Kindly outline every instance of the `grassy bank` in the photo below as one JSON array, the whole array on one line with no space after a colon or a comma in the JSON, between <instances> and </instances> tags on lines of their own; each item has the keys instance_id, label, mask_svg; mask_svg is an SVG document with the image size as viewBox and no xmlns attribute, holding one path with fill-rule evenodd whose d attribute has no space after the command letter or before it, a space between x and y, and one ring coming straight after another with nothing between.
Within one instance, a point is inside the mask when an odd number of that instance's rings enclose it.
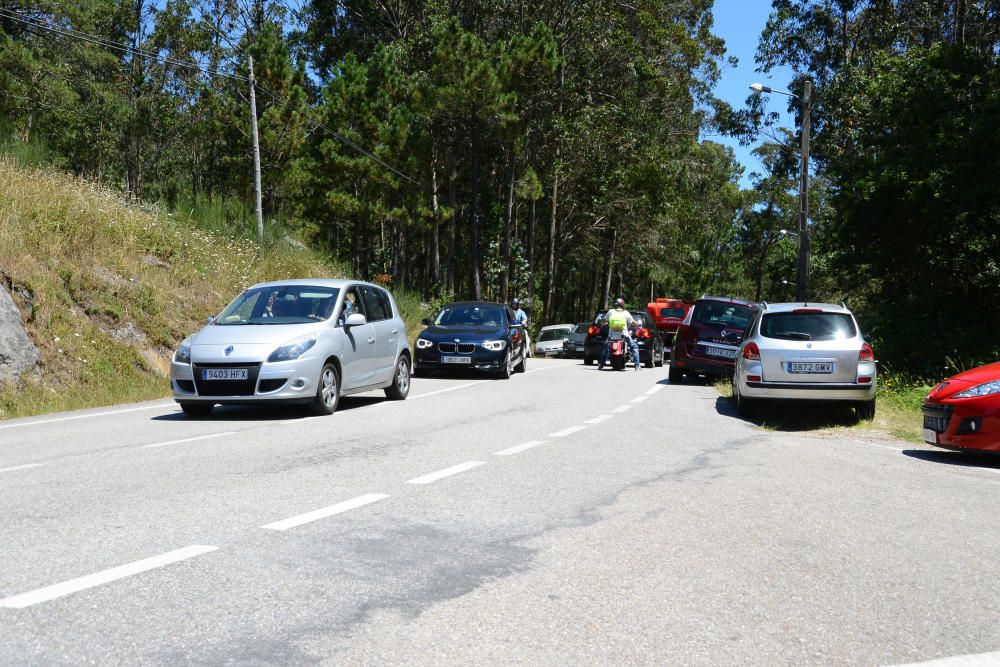
<instances>
[{"instance_id":1,"label":"grassy bank","mask_svg":"<svg viewBox=\"0 0 1000 667\"><path fill-rule=\"evenodd\" d=\"M343 271L316 253L294 243L279 242L264 248L221 230L205 230L189 217L158 213L125 203L115 194L46 167L29 166L10 157L0 157L0 277L24 315L26 327L43 360L37 372L0 387L0 419L168 396L169 388L166 376L173 348L244 288L259 281L292 277L339 277ZM406 310L412 336L422 315L418 298L397 294Z\"/></svg>"}]
</instances>

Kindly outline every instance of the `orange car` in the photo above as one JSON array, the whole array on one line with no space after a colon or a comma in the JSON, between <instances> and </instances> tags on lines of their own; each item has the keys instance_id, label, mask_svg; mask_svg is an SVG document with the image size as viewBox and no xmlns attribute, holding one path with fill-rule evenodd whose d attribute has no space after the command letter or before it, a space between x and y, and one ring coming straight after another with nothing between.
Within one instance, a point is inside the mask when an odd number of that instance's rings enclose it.
<instances>
[{"instance_id":1,"label":"orange car","mask_svg":"<svg viewBox=\"0 0 1000 667\"><path fill-rule=\"evenodd\" d=\"M653 318L656 327L664 343L664 353L669 354L677 328L684 319L694 302L686 299L658 298L654 301L647 304L647 311Z\"/></svg>"}]
</instances>

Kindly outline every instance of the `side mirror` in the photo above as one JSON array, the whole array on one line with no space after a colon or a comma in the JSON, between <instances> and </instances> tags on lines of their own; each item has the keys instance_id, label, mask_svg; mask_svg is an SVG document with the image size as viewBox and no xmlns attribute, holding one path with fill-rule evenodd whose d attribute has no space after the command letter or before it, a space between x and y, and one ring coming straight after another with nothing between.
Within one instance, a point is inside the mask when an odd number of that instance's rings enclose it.
<instances>
[{"instance_id":1,"label":"side mirror","mask_svg":"<svg viewBox=\"0 0 1000 667\"><path fill-rule=\"evenodd\" d=\"M345 327L360 326L365 325L367 322L365 315L358 313L353 313L346 318Z\"/></svg>"},{"instance_id":2,"label":"side mirror","mask_svg":"<svg viewBox=\"0 0 1000 667\"><path fill-rule=\"evenodd\" d=\"M421 324L425 326L431 326L433 323L431 319L432 318L424 318L421 320Z\"/></svg>"},{"instance_id":3,"label":"side mirror","mask_svg":"<svg viewBox=\"0 0 1000 667\"><path fill-rule=\"evenodd\" d=\"M216 316L212 315L207 318L207 324L211 325L212 324L217 320Z\"/></svg>"}]
</instances>

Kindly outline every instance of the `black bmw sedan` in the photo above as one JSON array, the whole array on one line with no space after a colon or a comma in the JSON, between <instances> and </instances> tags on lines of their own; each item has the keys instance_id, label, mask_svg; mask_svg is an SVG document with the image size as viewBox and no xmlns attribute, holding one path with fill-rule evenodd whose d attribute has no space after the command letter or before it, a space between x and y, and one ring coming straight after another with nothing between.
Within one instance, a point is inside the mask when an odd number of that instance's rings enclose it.
<instances>
[{"instance_id":1,"label":"black bmw sedan","mask_svg":"<svg viewBox=\"0 0 1000 667\"><path fill-rule=\"evenodd\" d=\"M438 370L471 369L493 373L506 380L514 372L524 372L526 364L525 334L521 325L514 324L514 314L510 308L502 304L482 302L456 302L444 306L433 320L428 318L423 322L427 327L417 338L415 346L414 374L423 375Z\"/></svg>"}]
</instances>

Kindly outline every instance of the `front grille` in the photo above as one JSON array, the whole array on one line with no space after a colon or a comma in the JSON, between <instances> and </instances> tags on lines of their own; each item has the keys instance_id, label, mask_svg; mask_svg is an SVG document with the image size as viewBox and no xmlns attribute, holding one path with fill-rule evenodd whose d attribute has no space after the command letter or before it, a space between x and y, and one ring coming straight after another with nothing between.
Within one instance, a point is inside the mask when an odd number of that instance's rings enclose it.
<instances>
[{"instance_id":1,"label":"front grille","mask_svg":"<svg viewBox=\"0 0 1000 667\"><path fill-rule=\"evenodd\" d=\"M476 348L475 344L469 343L462 343L457 345L458 353L469 354L474 353Z\"/></svg>"},{"instance_id":2,"label":"front grille","mask_svg":"<svg viewBox=\"0 0 1000 667\"><path fill-rule=\"evenodd\" d=\"M944 433L947 429L954 409L953 406L924 403L921 408L923 415L923 428L932 430L938 433Z\"/></svg>"},{"instance_id":3,"label":"front grille","mask_svg":"<svg viewBox=\"0 0 1000 667\"><path fill-rule=\"evenodd\" d=\"M439 351L446 353L454 353L456 350L456 344L448 342L439 343Z\"/></svg>"},{"instance_id":4,"label":"front grille","mask_svg":"<svg viewBox=\"0 0 1000 667\"><path fill-rule=\"evenodd\" d=\"M199 363L193 365L194 381L200 396L252 396L257 383L260 363L237 364L231 363ZM248 370L248 379L244 381L207 381L202 378L201 370L206 368L226 368L239 369L244 368Z\"/></svg>"}]
</instances>

